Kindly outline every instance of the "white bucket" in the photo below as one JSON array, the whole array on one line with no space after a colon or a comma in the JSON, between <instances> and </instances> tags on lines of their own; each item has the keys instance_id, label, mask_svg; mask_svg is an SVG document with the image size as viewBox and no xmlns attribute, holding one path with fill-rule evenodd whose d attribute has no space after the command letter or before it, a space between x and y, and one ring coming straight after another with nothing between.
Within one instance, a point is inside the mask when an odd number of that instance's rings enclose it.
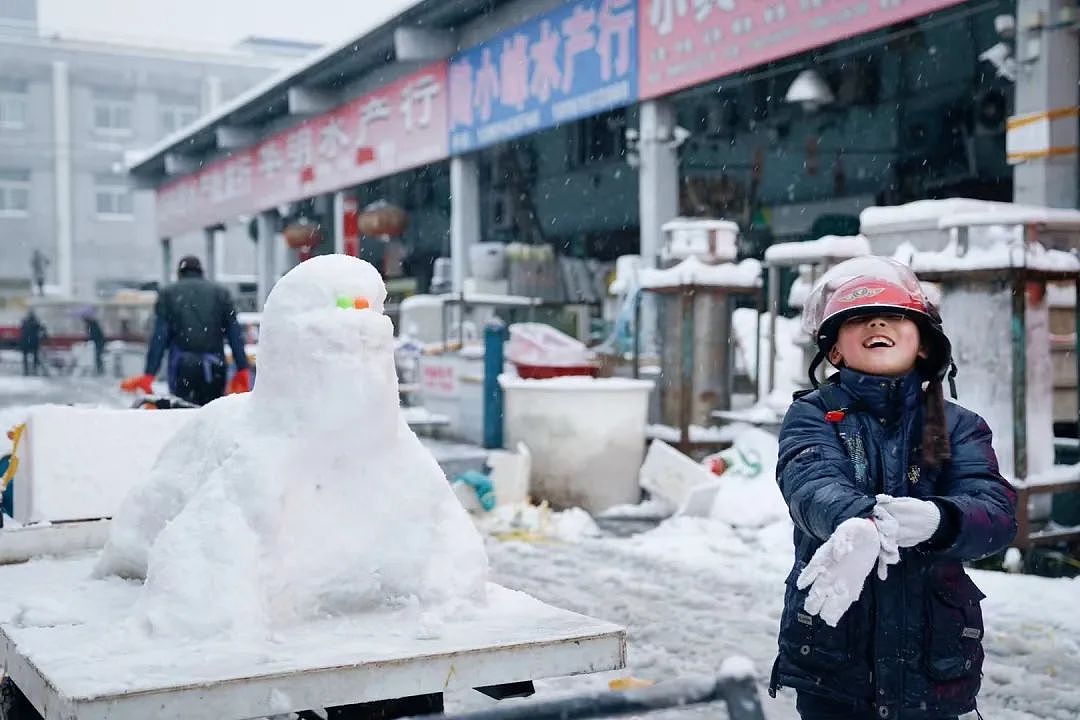
<instances>
[{"instance_id":1,"label":"white bucket","mask_svg":"<svg viewBox=\"0 0 1080 720\"><path fill-rule=\"evenodd\" d=\"M473 277L483 280L493 281L502 279L506 277L506 245L498 242L477 242L469 247L469 259Z\"/></svg>"},{"instance_id":2,"label":"white bucket","mask_svg":"<svg viewBox=\"0 0 1080 720\"><path fill-rule=\"evenodd\" d=\"M505 393L504 427L506 447L513 447L522 441L532 453L531 494L534 500L546 500L557 508L580 507L595 515L615 505L639 502L641 492L637 477L644 456L646 416L652 381L611 378L562 377L546 380L527 380L503 374L498 380Z\"/></svg>"}]
</instances>

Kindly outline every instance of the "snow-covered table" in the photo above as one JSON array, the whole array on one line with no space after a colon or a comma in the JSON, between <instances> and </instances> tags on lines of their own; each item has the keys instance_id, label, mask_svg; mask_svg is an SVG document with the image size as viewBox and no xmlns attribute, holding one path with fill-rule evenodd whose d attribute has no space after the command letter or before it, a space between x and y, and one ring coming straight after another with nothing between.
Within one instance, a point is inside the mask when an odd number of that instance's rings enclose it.
<instances>
[{"instance_id":1,"label":"snow-covered table","mask_svg":"<svg viewBox=\"0 0 1080 720\"><path fill-rule=\"evenodd\" d=\"M489 584L489 603L444 621L433 621L412 608L325 619L282 629L271 640L170 640L149 636L129 617L140 591L137 583L115 579L90 579L95 554L38 559L23 564L0 566L0 664L46 720L253 718L280 713L615 669L625 665L625 630L617 626L543 604L530 596Z\"/></svg>"}]
</instances>

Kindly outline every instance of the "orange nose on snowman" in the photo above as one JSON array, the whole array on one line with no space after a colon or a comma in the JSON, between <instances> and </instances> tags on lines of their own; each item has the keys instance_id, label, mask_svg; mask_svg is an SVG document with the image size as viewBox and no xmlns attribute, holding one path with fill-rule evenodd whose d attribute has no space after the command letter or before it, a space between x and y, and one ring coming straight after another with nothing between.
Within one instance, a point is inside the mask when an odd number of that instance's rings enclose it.
<instances>
[{"instance_id":1,"label":"orange nose on snowman","mask_svg":"<svg viewBox=\"0 0 1080 720\"><path fill-rule=\"evenodd\" d=\"M365 298L361 296L352 298L345 296L339 296L336 301L337 307L344 309L354 309L361 310L370 308L370 302Z\"/></svg>"}]
</instances>

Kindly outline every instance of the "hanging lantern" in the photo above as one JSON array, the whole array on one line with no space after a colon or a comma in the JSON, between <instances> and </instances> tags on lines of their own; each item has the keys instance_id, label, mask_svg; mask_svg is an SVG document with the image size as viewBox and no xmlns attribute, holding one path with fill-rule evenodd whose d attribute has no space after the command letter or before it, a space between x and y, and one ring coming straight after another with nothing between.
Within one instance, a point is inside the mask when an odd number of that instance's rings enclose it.
<instances>
[{"instance_id":1,"label":"hanging lantern","mask_svg":"<svg viewBox=\"0 0 1080 720\"><path fill-rule=\"evenodd\" d=\"M407 215L404 210L399 207L383 201L379 201L369 205L359 212L357 218L359 233L365 236L386 239L398 237L404 234L407 224Z\"/></svg>"},{"instance_id":2,"label":"hanging lantern","mask_svg":"<svg viewBox=\"0 0 1080 720\"><path fill-rule=\"evenodd\" d=\"M306 217L285 226L282 232L288 246L293 249L300 250L310 249L318 245L322 240L319 224L310 222Z\"/></svg>"}]
</instances>

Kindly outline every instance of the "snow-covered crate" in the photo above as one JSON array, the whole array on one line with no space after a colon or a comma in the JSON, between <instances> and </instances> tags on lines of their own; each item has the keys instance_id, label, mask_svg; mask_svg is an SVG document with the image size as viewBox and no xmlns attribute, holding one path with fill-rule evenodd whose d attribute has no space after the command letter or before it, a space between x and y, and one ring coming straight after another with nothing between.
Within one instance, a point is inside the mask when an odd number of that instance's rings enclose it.
<instances>
[{"instance_id":1,"label":"snow-covered crate","mask_svg":"<svg viewBox=\"0 0 1080 720\"><path fill-rule=\"evenodd\" d=\"M921 200L898 206L872 207L864 209L860 214L860 230L869 242L873 255L892 255L904 242L921 251L935 251L944 248L950 237L949 232L939 226L943 218L960 213L981 213L1008 207L1008 204L962 198L953 198L942 200Z\"/></svg>"},{"instance_id":2,"label":"snow-covered crate","mask_svg":"<svg viewBox=\"0 0 1080 720\"><path fill-rule=\"evenodd\" d=\"M678 260L694 257L710 262L722 262L735 260L737 252L738 225L732 221L713 219L685 218L677 218L663 224L661 229L664 240L660 258L665 261Z\"/></svg>"}]
</instances>

